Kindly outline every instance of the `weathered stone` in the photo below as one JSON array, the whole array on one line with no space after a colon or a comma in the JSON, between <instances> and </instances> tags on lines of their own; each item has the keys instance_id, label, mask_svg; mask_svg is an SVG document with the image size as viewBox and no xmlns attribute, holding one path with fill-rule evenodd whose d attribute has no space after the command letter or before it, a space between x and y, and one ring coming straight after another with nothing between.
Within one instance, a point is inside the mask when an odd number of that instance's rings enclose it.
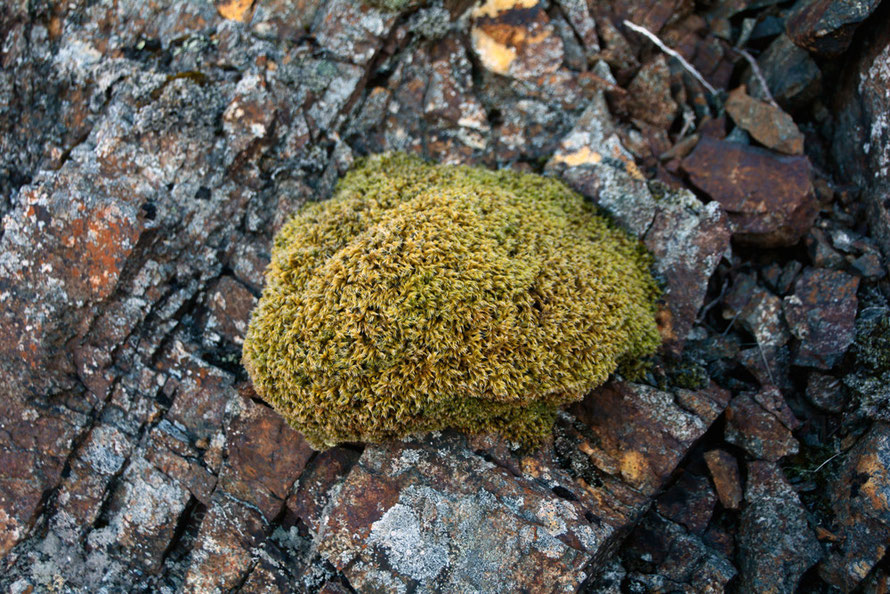
<instances>
[{"instance_id":1,"label":"weathered stone","mask_svg":"<svg viewBox=\"0 0 890 594\"><path fill-rule=\"evenodd\" d=\"M856 339L852 349L854 355L853 360L852 372L843 377L844 386L848 389L851 397L851 407L856 415L890 422L890 361L887 357L890 345L890 310L886 307L869 307L864 309L856 321Z\"/></svg>"},{"instance_id":2,"label":"weathered stone","mask_svg":"<svg viewBox=\"0 0 890 594\"><path fill-rule=\"evenodd\" d=\"M658 498L656 506L658 513L667 519L683 526L690 532L700 536L708 526L717 501L717 495L706 477L688 472L684 472L677 481Z\"/></svg>"},{"instance_id":3,"label":"weathered stone","mask_svg":"<svg viewBox=\"0 0 890 594\"><path fill-rule=\"evenodd\" d=\"M723 450L712 450L705 453L704 457L714 483L721 504L728 509L738 509L741 503L743 494L741 480L737 460L729 453Z\"/></svg>"},{"instance_id":4,"label":"weathered stone","mask_svg":"<svg viewBox=\"0 0 890 594\"><path fill-rule=\"evenodd\" d=\"M801 342L794 358L796 364L826 369L830 369L840 360L854 339L854 324L858 302L856 295L860 279L839 271L815 268L806 268L796 283L794 294L784 299L784 312L792 333Z\"/></svg>"},{"instance_id":5,"label":"weathered stone","mask_svg":"<svg viewBox=\"0 0 890 594\"><path fill-rule=\"evenodd\" d=\"M731 562L722 555L704 544L696 535L688 533L679 525L650 512L628 538L628 543L622 551L624 565L630 570L625 580L631 591L711 592L715 593L724 591L726 585L737 573Z\"/></svg>"},{"instance_id":6,"label":"weathered stone","mask_svg":"<svg viewBox=\"0 0 890 594\"><path fill-rule=\"evenodd\" d=\"M726 411L726 441L743 447L753 458L775 462L785 456L799 452L799 445L791 432L795 425L789 422L794 419L783 400L780 407L772 406L765 407L761 403L762 397L758 398L749 394L743 394L733 398ZM781 395L775 387L765 391L769 396L769 400L781 399Z\"/></svg>"},{"instance_id":7,"label":"weathered stone","mask_svg":"<svg viewBox=\"0 0 890 594\"><path fill-rule=\"evenodd\" d=\"M397 14L384 12L361 0L332 0L321 5L316 15L311 29L319 43L340 60L359 65L365 65L370 61L383 44L383 40L397 18Z\"/></svg>"},{"instance_id":8,"label":"weathered stone","mask_svg":"<svg viewBox=\"0 0 890 594\"><path fill-rule=\"evenodd\" d=\"M197 541L191 554L190 564L182 591L196 594L204 592L230 590L239 585L250 569L256 549L265 538L266 524L259 512L239 501L217 491L206 515L203 519Z\"/></svg>"},{"instance_id":9,"label":"weathered stone","mask_svg":"<svg viewBox=\"0 0 890 594\"><path fill-rule=\"evenodd\" d=\"M662 188L654 188L658 193L657 210L644 239L646 245L656 258L655 270L665 282L664 298L667 307L659 313L659 328L665 343L665 348L677 353L681 350L704 302L710 277L729 248L730 232L726 214L716 203L704 205L689 191L666 191Z\"/></svg>"},{"instance_id":10,"label":"weathered stone","mask_svg":"<svg viewBox=\"0 0 890 594\"><path fill-rule=\"evenodd\" d=\"M75 437L86 422L84 416L60 407L53 409L25 405L13 397L5 396L0 401L0 434L4 435L0 443L0 548L0 556L5 557L12 547L26 536L36 518L43 493L58 483L67 457L73 445ZM84 447L91 447L88 442Z\"/></svg>"},{"instance_id":11,"label":"weathered stone","mask_svg":"<svg viewBox=\"0 0 890 594\"><path fill-rule=\"evenodd\" d=\"M875 423L872 427L846 455L839 473L833 480L830 490L831 505L838 522L840 540L820 567L820 575L830 583L839 588L853 588L866 577L875 565L885 555L890 537L890 426L885 423Z\"/></svg>"},{"instance_id":12,"label":"weathered stone","mask_svg":"<svg viewBox=\"0 0 890 594\"><path fill-rule=\"evenodd\" d=\"M660 489L681 459L681 454L697 440L726 405L729 394L715 385L695 393L700 400L712 402L717 405L702 417L690 412L688 406L681 408L676 404L674 395L645 385L612 382L598 389L590 397L571 407L571 411L583 422L596 438L596 448L589 453L596 466L611 474L616 474L637 490L650 495Z\"/></svg>"},{"instance_id":13,"label":"weathered stone","mask_svg":"<svg viewBox=\"0 0 890 594\"><path fill-rule=\"evenodd\" d=\"M469 450L455 435L367 448L344 485L323 529L318 550L360 590L412 588L419 592L472 590L476 591L515 590L534 586L550 591L574 591L586 577L585 568L612 530L602 523L592 524L585 518L582 504L560 497L530 478L510 474Z\"/></svg>"},{"instance_id":14,"label":"weathered stone","mask_svg":"<svg viewBox=\"0 0 890 594\"><path fill-rule=\"evenodd\" d=\"M868 224L873 237L877 239L885 256L890 255L890 172L890 120L887 116L890 111L890 27L885 26L890 18L890 6L880 5L871 19L874 26L863 27L861 38L856 44L858 57L845 68L837 92L838 113L836 119L832 153L843 174L862 189L862 202L866 205ZM849 3L853 6L863 3Z\"/></svg>"},{"instance_id":15,"label":"weathered stone","mask_svg":"<svg viewBox=\"0 0 890 594\"><path fill-rule=\"evenodd\" d=\"M804 144L804 137L791 117L779 108L762 101L751 98L747 93L745 87L741 86L730 93L725 105L726 111L737 125L766 147L784 154L795 155L803 154Z\"/></svg>"},{"instance_id":16,"label":"weathered stone","mask_svg":"<svg viewBox=\"0 0 890 594\"><path fill-rule=\"evenodd\" d=\"M398 443L368 447L348 476L319 529L319 551L359 589L413 587L421 591L468 588L479 591L535 587L557 592L576 588L644 511L648 497L661 488L673 469L726 404L727 394L715 387L684 396L703 416L679 408L672 394L635 384L614 384L572 408L577 417L565 414L559 424L555 444L521 458L498 440L476 439L469 448L466 439L457 435L424 436ZM621 423L607 421L621 417Z\"/></svg>"},{"instance_id":17,"label":"weathered stone","mask_svg":"<svg viewBox=\"0 0 890 594\"><path fill-rule=\"evenodd\" d=\"M841 379L814 371L809 374L806 389L806 395L809 400L818 407L829 412L838 413L843 410L846 400L843 391L843 385Z\"/></svg>"},{"instance_id":18,"label":"weathered stone","mask_svg":"<svg viewBox=\"0 0 890 594\"><path fill-rule=\"evenodd\" d=\"M290 523L303 522L312 537L317 536L322 526L326 507L360 456L361 452L342 447L335 447L319 453L309 464L300 477L294 493L286 500L286 512Z\"/></svg>"},{"instance_id":19,"label":"weathered stone","mask_svg":"<svg viewBox=\"0 0 890 594\"><path fill-rule=\"evenodd\" d=\"M725 299L726 308L723 313L723 317L730 320L735 319L755 337L759 346L764 349L774 349L782 346L790 340L791 336L782 314L782 300L768 291L757 285L755 275L740 274Z\"/></svg>"},{"instance_id":20,"label":"weathered stone","mask_svg":"<svg viewBox=\"0 0 890 594\"><path fill-rule=\"evenodd\" d=\"M228 494L255 506L267 521L272 521L280 512L291 486L299 476L313 452L301 435L287 424L283 418L269 407L260 405L247 398L241 398L241 410L237 417L229 423L226 436L227 456L220 477L220 488Z\"/></svg>"},{"instance_id":21,"label":"weathered stone","mask_svg":"<svg viewBox=\"0 0 890 594\"><path fill-rule=\"evenodd\" d=\"M786 26L788 34L797 45L809 51L825 57L836 57L844 53L852 41L854 33L860 24L867 19L880 3L880 0L861 0L853 2L839 2L828 0L799 0L787 17Z\"/></svg>"},{"instance_id":22,"label":"weathered stone","mask_svg":"<svg viewBox=\"0 0 890 594\"><path fill-rule=\"evenodd\" d=\"M678 106L671 95L670 80L670 72L665 56L660 53L657 57L643 65L627 89L630 98L629 107L632 115L657 127L666 129L670 127L678 113Z\"/></svg>"},{"instance_id":23,"label":"weathered stone","mask_svg":"<svg viewBox=\"0 0 890 594\"><path fill-rule=\"evenodd\" d=\"M758 63L773 97L784 109L793 110L807 104L818 96L822 83L820 69L807 52L794 44L788 36L783 34L776 38L758 58ZM751 72L744 81L751 97L762 100L766 98L758 78Z\"/></svg>"},{"instance_id":24,"label":"weathered stone","mask_svg":"<svg viewBox=\"0 0 890 594\"><path fill-rule=\"evenodd\" d=\"M791 593L797 591L798 582L805 571L821 558L822 550L807 521L806 511L801 504L797 494L782 474L781 470L772 462L753 462L748 465L748 479L739 532L739 556L740 592L753 594L764 592Z\"/></svg>"},{"instance_id":25,"label":"weathered stone","mask_svg":"<svg viewBox=\"0 0 890 594\"><path fill-rule=\"evenodd\" d=\"M781 156L763 149L703 137L694 150L683 162L683 167L689 174L692 183L721 204L726 210L733 228L733 238L739 242L762 246L793 245L810 229L818 210L814 192L810 179L810 164L806 157Z\"/></svg>"}]
</instances>

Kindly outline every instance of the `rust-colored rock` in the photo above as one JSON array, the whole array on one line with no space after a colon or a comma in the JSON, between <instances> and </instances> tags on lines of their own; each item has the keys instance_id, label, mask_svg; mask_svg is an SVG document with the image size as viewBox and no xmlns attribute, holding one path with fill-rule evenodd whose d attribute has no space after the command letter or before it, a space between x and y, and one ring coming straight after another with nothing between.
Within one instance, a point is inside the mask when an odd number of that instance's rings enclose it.
<instances>
[{"instance_id":1,"label":"rust-colored rock","mask_svg":"<svg viewBox=\"0 0 890 594\"><path fill-rule=\"evenodd\" d=\"M726 111L737 125L748 133L756 140L767 148L789 155L798 155L803 154L804 144L804 137L791 117L778 107L763 101L751 98L743 85L730 93L725 105Z\"/></svg>"},{"instance_id":2,"label":"rust-colored rock","mask_svg":"<svg viewBox=\"0 0 890 594\"><path fill-rule=\"evenodd\" d=\"M857 294L859 278L840 271L818 268L806 268L796 282L793 295L784 298L784 312L792 333L801 342L795 356L795 364L827 369L832 368L843 356L855 337L854 323L858 305Z\"/></svg>"},{"instance_id":3,"label":"rust-colored rock","mask_svg":"<svg viewBox=\"0 0 890 594\"><path fill-rule=\"evenodd\" d=\"M705 453L704 457L714 483L721 504L728 509L738 509L741 503L743 494L741 480L738 465L736 458L724 450L712 450Z\"/></svg>"},{"instance_id":4,"label":"rust-colored rock","mask_svg":"<svg viewBox=\"0 0 890 594\"><path fill-rule=\"evenodd\" d=\"M617 382L611 382L597 390L582 402L572 406L571 411L586 425L596 438L596 446L589 454L596 465L607 472L619 476L630 485L646 494L653 494L660 489L680 460L678 456L696 441L727 404L730 394L715 385L697 392L683 390L683 397L713 406L709 408L686 404L681 409L676 403L674 394L643 385ZM690 410L708 411L699 416L690 412Z\"/></svg>"},{"instance_id":5,"label":"rust-colored rock","mask_svg":"<svg viewBox=\"0 0 890 594\"><path fill-rule=\"evenodd\" d=\"M726 438L728 442L741 446L754 458L776 462L782 457L799 452L799 444L790 431L795 427L794 419L776 388L770 388L756 395L744 394L734 397L726 411ZM780 404L775 403L776 399L782 400ZM767 406L762 405L761 401L766 402Z\"/></svg>"},{"instance_id":6,"label":"rust-colored rock","mask_svg":"<svg viewBox=\"0 0 890 594\"><path fill-rule=\"evenodd\" d=\"M703 137L694 150L683 162L683 167L689 175L692 183L722 205L727 212L733 228L733 238L740 243L769 247L794 244L809 230L819 209L810 179L810 164L806 157L783 156L759 148Z\"/></svg>"},{"instance_id":7,"label":"rust-colored rock","mask_svg":"<svg viewBox=\"0 0 890 594\"><path fill-rule=\"evenodd\" d=\"M846 456L841 469L830 488L831 504L839 525L839 544L833 548L820 567L820 575L837 588L853 588L864 579L884 555L890 542L890 425L877 421Z\"/></svg>"}]
</instances>

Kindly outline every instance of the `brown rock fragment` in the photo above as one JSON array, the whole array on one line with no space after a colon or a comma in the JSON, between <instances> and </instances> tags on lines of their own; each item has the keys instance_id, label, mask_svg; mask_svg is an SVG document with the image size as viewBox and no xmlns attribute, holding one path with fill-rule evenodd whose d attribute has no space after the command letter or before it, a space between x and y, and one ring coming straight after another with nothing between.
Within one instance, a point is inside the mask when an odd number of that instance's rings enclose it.
<instances>
[{"instance_id":1,"label":"brown rock fragment","mask_svg":"<svg viewBox=\"0 0 890 594\"><path fill-rule=\"evenodd\" d=\"M266 525L260 513L254 509L222 493L217 492L203 521L194 547L182 591L192 594L215 591L231 590L241 583L251 566L255 551L265 538Z\"/></svg>"},{"instance_id":2,"label":"brown rock fragment","mask_svg":"<svg viewBox=\"0 0 890 594\"><path fill-rule=\"evenodd\" d=\"M671 74L666 59L663 54L658 54L654 59L643 65L627 89L630 99L629 107L632 115L657 127L666 129L670 127L677 114L678 106L671 95L670 80Z\"/></svg>"},{"instance_id":3,"label":"brown rock fragment","mask_svg":"<svg viewBox=\"0 0 890 594\"><path fill-rule=\"evenodd\" d=\"M712 450L705 453L704 457L713 480L721 504L728 509L738 509L741 503L743 494L738 464L734 456L723 450Z\"/></svg>"},{"instance_id":4,"label":"brown rock fragment","mask_svg":"<svg viewBox=\"0 0 890 594\"><path fill-rule=\"evenodd\" d=\"M810 164L806 157L781 156L766 150L703 136L694 151L683 162L683 167L690 176L691 182L722 205L726 210L733 228L733 238L741 243L770 247L794 244L809 230L819 209L810 179Z\"/></svg>"},{"instance_id":5,"label":"brown rock fragment","mask_svg":"<svg viewBox=\"0 0 890 594\"><path fill-rule=\"evenodd\" d=\"M801 504L797 494L774 463L768 462L753 462L748 465L748 480L738 537L740 581L739 591L745 594L759 594L765 592L788 593L796 592L799 580L806 570L817 562L822 555L822 550L814 533L808 525L806 511Z\"/></svg>"},{"instance_id":6,"label":"brown rock fragment","mask_svg":"<svg viewBox=\"0 0 890 594\"><path fill-rule=\"evenodd\" d=\"M290 487L299 476L313 452L301 435L287 424L281 416L270 408L255 403L245 397L241 401L242 411L228 426L226 439L228 455L220 477L220 488L231 495L256 506L268 522L274 519L281 510Z\"/></svg>"},{"instance_id":7,"label":"brown rock fragment","mask_svg":"<svg viewBox=\"0 0 890 594\"><path fill-rule=\"evenodd\" d=\"M644 385L616 382L611 382L597 390L582 402L572 406L571 410L597 438L597 448L592 454L595 464L608 472L617 474L630 485L646 494L652 494L661 488L679 461L678 454L692 445L704 432L722 408L718 406L716 414L701 418L677 406L673 394ZM704 399L725 404L725 392L716 386L697 392Z\"/></svg>"},{"instance_id":8,"label":"brown rock fragment","mask_svg":"<svg viewBox=\"0 0 890 594\"><path fill-rule=\"evenodd\" d=\"M793 155L803 154L804 144L804 137L790 115L779 108L768 103L751 98L743 85L730 93L725 105L726 111L738 126L749 133L756 140L768 148L784 154Z\"/></svg>"},{"instance_id":9,"label":"brown rock fragment","mask_svg":"<svg viewBox=\"0 0 890 594\"><path fill-rule=\"evenodd\" d=\"M801 342L794 361L799 365L830 369L841 359L855 337L854 325L858 302L856 295L860 279L843 272L820 268L806 268L795 284L794 294L784 299L784 312L792 333Z\"/></svg>"},{"instance_id":10,"label":"brown rock fragment","mask_svg":"<svg viewBox=\"0 0 890 594\"><path fill-rule=\"evenodd\" d=\"M757 401L760 395L742 394L733 399L726 411L726 440L745 449L752 457L775 462L785 456L799 452L798 441L792 436L790 427L783 422L791 412L777 413L773 410L768 410ZM764 391L770 394L770 400L782 397L776 388L768 388Z\"/></svg>"},{"instance_id":11,"label":"brown rock fragment","mask_svg":"<svg viewBox=\"0 0 890 594\"><path fill-rule=\"evenodd\" d=\"M786 27L788 34L797 45L821 56L828 57L835 57L844 53L850 45L855 31L861 23L867 19L880 3L880 0L861 0L853 2L840 2L829 0L809 0L797 3L787 18Z\"/></svg>"}]
</instances>

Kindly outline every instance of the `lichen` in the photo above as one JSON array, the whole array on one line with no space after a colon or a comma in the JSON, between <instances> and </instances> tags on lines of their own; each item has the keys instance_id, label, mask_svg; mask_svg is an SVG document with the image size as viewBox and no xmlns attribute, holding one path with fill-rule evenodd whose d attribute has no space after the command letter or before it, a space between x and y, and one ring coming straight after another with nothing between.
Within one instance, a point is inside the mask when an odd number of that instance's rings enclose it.
<instances>
[{"instance_id":1,"label":"lichen","mask_svg":"<svg viewBox=\"0 0 890 594\"><path fill-rule=\"evenodd\" d=\"M597 215L594 207L559 181L530 174L430 164L406 155L390 154L363 159L341 180L332 199L304 207L277 234L261 300L252 315L243 350L243 361L257 391L317 448L353 441L375 442L416 432L453 428L473 433L496 432L530 446L549 434L559 405L579 400L617 369L638 370L640 359L652 353L660 343L654 319L658 289L649 272L650 257L638 241Z\"/></svg>"}]
</instances>

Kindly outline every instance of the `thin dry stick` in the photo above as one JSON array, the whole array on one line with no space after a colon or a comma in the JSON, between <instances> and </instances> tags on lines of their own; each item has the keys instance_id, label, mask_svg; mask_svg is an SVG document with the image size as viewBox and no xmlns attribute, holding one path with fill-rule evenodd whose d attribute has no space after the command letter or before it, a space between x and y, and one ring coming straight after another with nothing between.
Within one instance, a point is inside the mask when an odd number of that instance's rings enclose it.
<instances>
[{"instance_id":1,"label":"thin dry stick","mask_svg":"<svg viewBox=\"0 0 890 594\"><path fill-rule=\"evenodd\" d=\"M771 93L765 78L757 62L751 54L745 50L740 48L730 48L734 51L746 59L751 67L755 77L758 81L767 100L772 106L779 108Z\"/></svg>"},{"instance_id":2,"label":"thin dry stick","mask_svg":"<svg viewBox=\"0 0 890 594\"><path fill-rule=\"evenodd\" d=\"M679 53L665 45L654 33L643 27L635 24L625 19L623 22L625 26L645 36L664 52L672 57L677 59L685 69L689 72L713 95L717 95L718 91L704 79L704 77Z\"/></svg>"}]
</instances>

